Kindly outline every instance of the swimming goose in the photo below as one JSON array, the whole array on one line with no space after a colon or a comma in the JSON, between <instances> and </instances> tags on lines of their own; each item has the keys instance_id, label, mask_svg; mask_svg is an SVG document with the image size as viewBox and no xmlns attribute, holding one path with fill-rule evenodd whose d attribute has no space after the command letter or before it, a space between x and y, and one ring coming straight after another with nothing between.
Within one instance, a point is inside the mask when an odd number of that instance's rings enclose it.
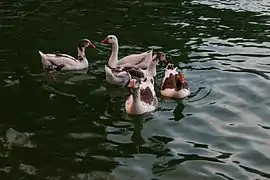
<instances>
[{"instance_id":1,"label":"swimming goose","mask_svg":"<svg viewBox=\"0 0 270 180\"><path fill-rule=\"evenodd\" d=\"M148 81L144 82L142 82L139 80L135 79L131 79L128 85L126 86L129 88L130 94L126 100L125 105L125 110L128 114L133 115L141 115L155 110L158 104L158 100L156 94L154 90L154 86L150 83Z\"/></svg>"},{"instance_id":2,"label":"swimming goose","mask_svg":"<svg viewBox=\"0 0 270 180\"><path fill-rule=\"evenodd\" d=\"M162 82L161 85L160 91L163 96L174 98L182 98L186 97L190 94L190 90L187 83L184 78L184 74L183 72L179 72L177 71L177 67L174 68L173 64L168 64L165 70L165 74Z\"/></svg>"},{"instance_id":3,"label":"swimming goose","mask_svg":"<svg viewBox=\"0 0 270 180\"><path fill-rule=\"evenodd\" d=\"M79 41L78 48L78 57L76 58L66 54L56 53L50 53L46 54L40 51L39 52L44 69L51 71L54 70L79 70L84 69L88 67L88 61L85 55L85 48L89 46L93 48L95 48L95 46L87 39L82 39Z\"/></svg>"},{"instance_id":4,"label":"swimming goose","mask_svg":"<svg viewBox=\"0 0 270 180\"><path fill-rule=\"evenodd\" d=\"M118 53L119 49L118 40L116 36L114 35L108 35L105 39L100 42L103 43L112 44L112 52L108 62L108 66L111 68L122 67L129 66L141 68L147 68L148 64L146 58L150 52L151 51L147 51L139 54L133 54L126 56L119 60L118 59Z\"/></svg>"}]
</instances>

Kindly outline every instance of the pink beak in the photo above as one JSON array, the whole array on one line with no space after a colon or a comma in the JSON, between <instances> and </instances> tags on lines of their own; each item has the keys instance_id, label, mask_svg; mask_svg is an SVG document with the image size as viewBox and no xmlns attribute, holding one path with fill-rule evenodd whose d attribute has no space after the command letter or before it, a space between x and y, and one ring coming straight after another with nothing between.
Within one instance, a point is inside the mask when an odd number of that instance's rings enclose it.
<instances>
[{"instance_id":1,"label":"pink beak","mask_svg":"<svg viewBox=\"0 0 270 180\"><path fill-rule=\"evenodd\" d=\"M107 43L108 43L108 38L105 38L105 39L100 42L104 44Z\"/></svg>"},{"instance_id":2,"label":"pink beak","mask_svg":"<svg viewBox=\"0 0 270 180\"><path fill-rule=\"evenodd\" d=\"M96 48L95 45L90 42L88 42L88 45L93 48Z\"/></svg>"},{"instance_id":3,"label":"pink beak","mask_svg":"<svg viewBox=\"0 0 270 180\"><path fill-rule=\"evenodd\" d=\"M164 62L167 62L166 57L164 58Z\"/></svg>"}]
</instances>

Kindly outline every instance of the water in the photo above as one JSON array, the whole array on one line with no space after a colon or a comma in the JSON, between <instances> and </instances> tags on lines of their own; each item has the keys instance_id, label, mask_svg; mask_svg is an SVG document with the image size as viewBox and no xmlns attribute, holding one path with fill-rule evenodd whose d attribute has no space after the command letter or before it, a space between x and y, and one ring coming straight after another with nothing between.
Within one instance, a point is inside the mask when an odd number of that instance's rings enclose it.
<instances>
[{"instance_id":1,"label":"water","mask_svg":"<svg viewBox=\"0 0 270 180\"><path fill-rule=\"evenodd\" d=\"M228 0L180 1L172 0L164 2L138 1L85 1L0 1L0 90L1 94L0 147L0 179L36 179L59 180L77 179L92 180L136 180L223 179L235 180L256 179L270 179L270 158L269 153L270 137L269 108L270 104L269 93L270 58L269 43L270 10L268 1ZM126 90L108 85L105 80L104 69L111 51L109 46L98 43L109 34L116 34L119 39L121 57L130 53L142 52L151 48L161 50L167 54L167 59L185 72L186 79L191 88L192 94L188 99L177 101L163 98L159 95L159 104L157 112L139 117L129 117L124 111L124 106ZM46 52L59 51L76 55L76 44L79 38L88 38L97 45L97 49L87 49L87 56L90 62L90 69L85 72L74 72L58 73L56 82L44 73L37 50ZM165 64L160 63L156 81L158 86L162 78Z\"/></svg>"}]
</instances>

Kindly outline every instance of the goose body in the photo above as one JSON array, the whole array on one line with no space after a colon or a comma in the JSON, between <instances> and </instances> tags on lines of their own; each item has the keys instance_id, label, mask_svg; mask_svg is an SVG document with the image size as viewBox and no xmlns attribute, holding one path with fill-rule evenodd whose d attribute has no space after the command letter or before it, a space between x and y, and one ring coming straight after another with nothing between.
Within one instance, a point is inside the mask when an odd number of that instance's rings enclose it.
<instances>
[{"instance_id":1,"label":"goose body","mask_svg":"<svg viewBox=\"0 0 270 180\"><path fill-rule=\"evenodd\" d=\"M78 46L78 58L75 58L69 55L60 53L48 53L46 54L40 51L39 52L44 69L51 71L54 70L79 70L83 69L88 68L88 61L85 55L85 48L89 46L93 48L95 48L95 46L87 39L81 39Z\"/></svg>"},{"instance_id":2,"label":"goose body","mask_svg":"<svg viewBox=\"0 0 270 180\"><path fill-rule=\"evenodd\" d=\"M129 81L130 77L128 72L123 70L120 68L111 68L105 65L105 68L106 80L108 83L121 86L125 86Z\"/></svg>"},{"instance_id":3,"label":"goose body","mask_svg":"<svg viewBox=\"0 0 270 180\"><path fill-rule=\"evenodd\" d=\"M177 66L175 69L172 64L168 64L165 70L165 72L163 80L161 84L160 91L161 95L166 96L164 97L179 98L184 98L190 95L190 90L187 83L184 79L184 75L183 72L178 72L177 70Z\"/></svg>"},{"instance_id":4,"label":"goose body","mask_svg":"<svg viewBox=\"0 0 270 180\"><path fill-rule=\"evenodd\" d=\"M154 90L154 86L150 83L148 81L144 82L140 82L140 81L135 79L131 79L128 85L129 91L130 89L130 94L126 100L125 105L125 110L127 114L134 115L140 115L151 112L155 110L158 104L158 100L156 94Z\"/></svg>"}]
</instances>

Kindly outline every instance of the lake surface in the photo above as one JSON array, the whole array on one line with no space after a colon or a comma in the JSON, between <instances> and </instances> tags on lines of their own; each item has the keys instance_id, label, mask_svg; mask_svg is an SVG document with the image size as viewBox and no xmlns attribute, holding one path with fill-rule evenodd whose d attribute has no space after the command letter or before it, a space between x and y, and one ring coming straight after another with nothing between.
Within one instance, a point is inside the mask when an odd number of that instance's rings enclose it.
<instances>
[{"instance_id":1,"label":"lake surface","mask_svg":"<svg viewBox=\"0 0 270 180\"><path fill-rule=\"evenodd\" d=\"M0 180L18 179L63 180L175 180L185 179L200 180L217 180L221 179L240 180L270 179L270 101L269 97L270 83L270 3L266 1L231 0L155 1L119 1L115 0L93 1L80 0L76 1L13 1L1 0L0 5L0 81L1 103L0 132ZM152 49L167 53L167 60L185 72L185 77L191 88L191 96L183 100L174 100L159 96L159 105L156 112L139 117L128 116L123 109L127 92L126 88L117 88L106 83L104 69L111 52L110 46L98 43L109 34L114 34L118 37L120 45L120 57L133 53L143 52ZM77 41L82 38L89 38L98 48L86 50L90 66L88 71L56 73L56 82L43 71L38 50L45 52L60 51L75 56ZM160 62L156 82L157 89L162 78L166 64Z\"/></svg>"}]
</instances>

